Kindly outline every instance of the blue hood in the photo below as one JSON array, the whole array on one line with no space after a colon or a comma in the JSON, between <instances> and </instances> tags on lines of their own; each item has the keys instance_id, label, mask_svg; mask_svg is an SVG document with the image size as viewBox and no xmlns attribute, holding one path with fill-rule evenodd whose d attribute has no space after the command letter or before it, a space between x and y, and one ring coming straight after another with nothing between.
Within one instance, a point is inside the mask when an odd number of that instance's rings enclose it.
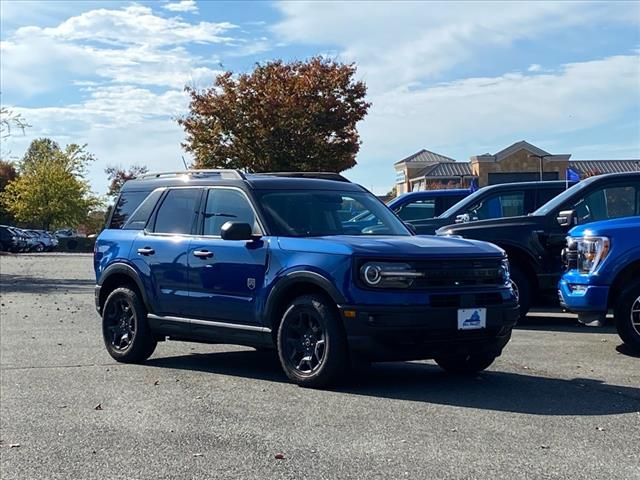
<instances>
[{"instance_id":1,"label":"blue hood","mask_svg":"<svg viewBox=\"0 0 640 480\"><path fill-rule=\"evenodd\" d=\"M281 248L286 250L345 255L358 255L407 258L458 257L494 257L503 255L503 250L492 244L479 241L454 238L429 236L327 236L323 237L303 238L281 237L277 240Z\"/></svg>"},{"instance_id":2,"label":"blue hood","mask_svg":"<svg viewBox=\"0 0 640 480\"><path fill-rule=\"evenodd\" d=\"M614 232L623 231L627 234L631 235L633 231L636 231L639 236L640 234L640 216L636 216L634 217L626 217L608 220L599 221L577 226L570 230L569 235L573 237L608 235L613 235Z\"/></svg>"}]
</instances>

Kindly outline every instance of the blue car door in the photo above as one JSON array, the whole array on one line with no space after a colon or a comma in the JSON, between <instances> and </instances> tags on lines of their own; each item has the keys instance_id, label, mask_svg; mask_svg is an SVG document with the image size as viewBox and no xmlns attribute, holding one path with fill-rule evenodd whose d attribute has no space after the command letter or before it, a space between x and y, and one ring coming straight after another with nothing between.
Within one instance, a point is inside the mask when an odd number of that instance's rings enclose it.
<instances>
[{"instance_id":1,"label":"blue car door","mask_svg":"<svg viewBox=\"0 0 640 480\"><path fill-rule=\"evenodd\" d=\"M189 188L171 188L165 193L155 214L145 229L140 231L133 244L131 256L133 262L141 273L155 314L184 316L188 297L188 269L187 254L198 214L199 201L202 194L203 188L187 187Z\"/></svg>"},{"instance_id":2,"label":"blue car door","mask_svg":"<svg viewBox=\"0 0 640 480\"><path fill-rule=\"evenodd\" d=\"M189 317L220 322L258 326L259 322L256 313L256 300L263 286L268 258L268 247L266 241L259 239L248 241L223 240L220 236L221 226L228 221L248 223L252 225L254 233L259 234L263 231L253 206L244 192L240 189L228 187L213 187L206 190L199 228L200 234L192 239L187 257L190 281Z\"/></svg>"}]
</instances>

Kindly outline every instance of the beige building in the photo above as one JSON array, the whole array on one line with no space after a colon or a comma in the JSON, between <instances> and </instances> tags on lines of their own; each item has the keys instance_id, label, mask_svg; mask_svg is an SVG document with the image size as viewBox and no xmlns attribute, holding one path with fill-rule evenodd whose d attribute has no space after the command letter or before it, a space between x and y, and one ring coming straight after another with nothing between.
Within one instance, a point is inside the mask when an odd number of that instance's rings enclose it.
<instances>
[{"instance_id":1,"label":"beige building","mask_svg":"<svg viewBox=\"0 0 640 480\"><path fill-rule=\"evenodd\" d=\"M578 160L570 161L571 154L552 154L525 141L519 141L494 154L485 154L472 156L469 162L459 162L453 159L424 149L395 163L397 194L424 189L445 187L452 188L467 188L474 180L479 187L493 184L524 181L549 180L565 180L569 168L582 177L604 173L632 171L640 171L640 159L624 160Z\"/></svg>"}]
</instances>

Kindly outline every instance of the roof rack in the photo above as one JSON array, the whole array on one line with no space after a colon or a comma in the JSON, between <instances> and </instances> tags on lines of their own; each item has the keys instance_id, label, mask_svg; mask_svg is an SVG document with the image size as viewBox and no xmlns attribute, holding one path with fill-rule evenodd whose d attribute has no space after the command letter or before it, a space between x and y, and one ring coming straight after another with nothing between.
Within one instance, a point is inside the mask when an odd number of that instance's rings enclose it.
<instances>
[{"instance_id":1,"label":"roof rack","mask_svg":"<svg viewBox=\"0 0 640 480\"><path fill-rule=\"evenodd\" d=\"M233 169L193 169L191 170L156 172L147 173L137 176L136 179L147 179L164 177L169 176L178 176L182 175L197 176L203 176L218 175L223 179L243 180L246 178L241 171Z\"/></svg>"},{"instance_id":2,"label":"roof rack","mask_svg":"<svg viewBox=\"0 0 640 480\"><path fill-rule=\"evenodd\" d=\"M304 178L319 179L330 180L351 183L348 179L341 175L337 173L331 172L261 172L254 175L260 175L282 177Z\"/></svg>"}]
</instances>

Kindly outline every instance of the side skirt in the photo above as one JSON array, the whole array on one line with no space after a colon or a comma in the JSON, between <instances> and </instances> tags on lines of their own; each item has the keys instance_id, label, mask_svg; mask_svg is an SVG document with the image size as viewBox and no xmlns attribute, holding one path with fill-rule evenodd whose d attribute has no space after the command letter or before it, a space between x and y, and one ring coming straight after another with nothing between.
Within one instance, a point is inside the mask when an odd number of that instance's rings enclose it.
<instances>
[{"instance_id":1,"label":"side skirt","mask_svg":"<svg viewBox=\"0 0 640 480\"><path fill-rule=\"evenodd\" d=\"M172 316L163 316L152 314L148 314L149 325L154 334L176 340L183 340L199 342L243 345L256 347L273 346L273 341L271 333L271 329L264 327L188 318Z\"/></svg>"}]
</instances>

